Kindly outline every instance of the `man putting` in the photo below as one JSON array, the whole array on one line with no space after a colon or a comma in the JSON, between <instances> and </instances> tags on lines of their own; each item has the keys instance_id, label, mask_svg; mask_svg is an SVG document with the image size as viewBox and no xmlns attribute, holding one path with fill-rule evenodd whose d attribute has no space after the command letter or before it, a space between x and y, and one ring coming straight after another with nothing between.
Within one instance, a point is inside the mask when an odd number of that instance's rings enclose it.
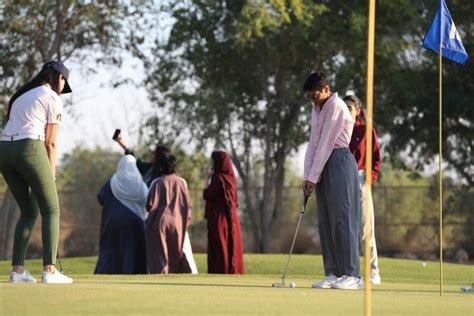
<instances>
[{"instance_id":1,"label":"man putting","mask_svg":"<svg viewBox=\"0 0 474 316\"><path fill-rule=\"evenodd\" d=\"M350 113L343 100L339 98L337 93L332 93L328 84L327 77L323 72L313 72L304 82L303 91L312 104L311 130L309 142L305 156L303 192L308 197L315 187L318 214L319 230L323 259L325 277L322 281L313 283L312 288L359 289L363 288L363 283L359 273L360 266L359 261L358 238L360 203L357 166L354 158L349 149L354 122Z\"/></svg>"}]
</instances>

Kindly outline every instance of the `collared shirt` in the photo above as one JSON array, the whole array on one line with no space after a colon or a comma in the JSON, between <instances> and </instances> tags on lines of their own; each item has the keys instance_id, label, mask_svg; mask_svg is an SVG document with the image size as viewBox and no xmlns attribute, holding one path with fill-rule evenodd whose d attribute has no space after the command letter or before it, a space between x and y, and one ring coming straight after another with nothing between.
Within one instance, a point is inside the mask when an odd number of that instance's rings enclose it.
<instances>
[{"instance_id":1,"label":"collared shirt","mask_svg":"<svg viewBox=\"0 0 474 316\"><path fill-rule=\"evenodd\" d=\"M63 103L59 95L50 88L48 84L45 84L32 89L22 94L13 102L9 119L2 133L4 136L27 135L36 135L43 139L45 135L45 128L47 123L54 124L60 124L63 108Z\"/></svg>"},{"instance_id":2,"label":"collared shirt","mask_svg":"<svg viewBox=\"0 0 474 316\"><path fill-rule=\"evenodd\" d=\"M322 109L318 107L313 107L312 113L310 137L305 157L304 170L304 180L314 183L319 183L323 169L334 148L348 148L351 138L354 123L351 115L343 100L339 98L337 93L333 93L327 101L323 105Z\"/></svg>"}]
</instances>

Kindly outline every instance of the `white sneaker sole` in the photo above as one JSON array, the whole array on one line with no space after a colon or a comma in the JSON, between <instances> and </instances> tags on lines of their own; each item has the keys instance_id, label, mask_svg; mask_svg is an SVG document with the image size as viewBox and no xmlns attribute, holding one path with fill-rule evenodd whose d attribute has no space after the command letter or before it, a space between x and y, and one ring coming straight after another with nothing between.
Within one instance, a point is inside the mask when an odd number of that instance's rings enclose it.
<instances>
[{"instance_id":1,"label":"white sneaker sole","mask_svg":"<svg viewBox=\"0 0 474 316\"><path fill-rule=\"evenodd\" d=\"M48 281L42 280L42 282L40 283L47 284L72 284L73 282L73 280L67 281Z\"/></svg>"},{"instance_id":2,"label":"white sneaker sole","mask_svg":"<svg viewBox=\"0 0 474 316\"><path fill-rule=\"evenodd\" d=\"M333 289L350 290L359 290L365 288L363 287L365 286L356 284L356 285L347 286L343 286L337 285L332 286Z\"/></svg>"},{"instance_id":3,"label":"white sneaker sole","mask_svg":"<svg viewBox=\"0 0 474 316\"><path fill-rule=\"evenodd\" d=\"M34 284L38 282L35 280L25 280L17 281L9 280L9 283L14 284Z\"/></svg>"},{"instance_id":4,"label":"white sneaker sole","mask_svg":"<svg viewBox=\"0 0 474 316\"><path fill-rule=\"evenodd\" d=\"M331 285L329 284L326 284L322 285L312 285L312 288L321 289L330 289L331 287Z\"/></svg>"},{"instance_id":5,"label":"white sneaker sole","mask_svg":"<svg viewBox=\"0 0 474 316\"><path fill-rule=\"evenodd\" d=\"M376 285L380 285L381 283L381 278L379 277L375 277L377 278L371 278L371 284Z\"/></svg>"}]
</instances>

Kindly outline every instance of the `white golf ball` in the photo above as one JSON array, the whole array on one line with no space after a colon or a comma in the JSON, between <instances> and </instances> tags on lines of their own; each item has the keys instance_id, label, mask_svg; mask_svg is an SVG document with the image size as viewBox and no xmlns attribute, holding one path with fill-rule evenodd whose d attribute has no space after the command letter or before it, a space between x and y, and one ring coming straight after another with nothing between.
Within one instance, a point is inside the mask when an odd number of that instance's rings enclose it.
<instances>
[{"instance_id":1,"label":"white golf ball","mask_svg":"<svg viewBox=\"0 0 474 316\"><path fill-rule=\"evenodd\" d=\"M426 262L422 262L422 266L425 267L426 267Z\"/></svg>"},{"instance_id":2,"label":"white golf ball","mask_svg":"<svg viewBox=\"0 0 474 316\"><path fill-rule=\"evenodd\" d=\"M295 288L296 286L295 282L290 282L289 285L290 288Z\"/></svg>"}]
</instances>

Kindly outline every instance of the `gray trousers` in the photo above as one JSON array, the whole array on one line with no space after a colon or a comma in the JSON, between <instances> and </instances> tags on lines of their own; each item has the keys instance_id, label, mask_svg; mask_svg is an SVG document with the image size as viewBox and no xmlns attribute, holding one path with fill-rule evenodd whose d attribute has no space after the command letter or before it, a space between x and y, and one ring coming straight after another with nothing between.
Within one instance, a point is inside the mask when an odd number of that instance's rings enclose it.
<instances>
[{"instance_id":1,"label":"gray trousers","mask_svg":"<svg viewBox=\"0 0 474 316\"><path fill-rule=\"evenodd\" d=\"M360 211L361 209L357 166L354 158L348 148L341 148L339 149L334 149L325 166L322 173L320 182L315 186L319 226L319 232L322 250L324 268L326 276L333 275L340 276L344 275L351 276L360 277L359 249L358 246Z\"/></svg>"}]
</instances>

